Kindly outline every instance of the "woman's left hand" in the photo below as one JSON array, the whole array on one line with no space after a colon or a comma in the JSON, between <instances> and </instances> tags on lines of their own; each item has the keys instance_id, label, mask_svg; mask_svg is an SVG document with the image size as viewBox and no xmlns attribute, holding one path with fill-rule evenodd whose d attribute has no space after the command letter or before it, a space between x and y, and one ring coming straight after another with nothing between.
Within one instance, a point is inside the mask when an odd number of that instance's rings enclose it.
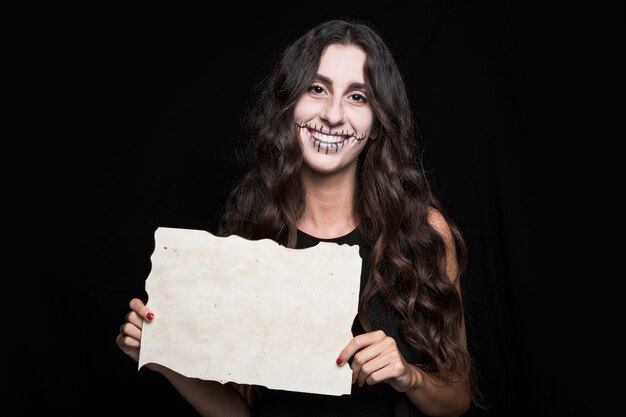
<instances>
[{"instance_id":1,"label":"woman's left hand","mask_svg":"<svg viewBox=\"0 0 626 417\"><path fill-rule=\"evenodd\" d=\"M408 364L404 359L398 348L395 339L386 335L382 330L378 330L353 337L337 358L337 363L341 366L353 358L351 367L353 372L352 381L362 387L365 383L372 385L383 381L388 383L399 392L404 392L416 386L418 380L421 376L417 368Z\"/></svg>"}]
</instances>

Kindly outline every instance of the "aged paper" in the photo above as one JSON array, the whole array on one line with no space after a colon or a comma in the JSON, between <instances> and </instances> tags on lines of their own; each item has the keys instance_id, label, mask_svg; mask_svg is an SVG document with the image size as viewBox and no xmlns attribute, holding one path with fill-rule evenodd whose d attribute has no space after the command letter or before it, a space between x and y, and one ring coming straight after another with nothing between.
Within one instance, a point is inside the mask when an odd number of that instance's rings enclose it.
<instances>
[{"instance_id":1,"label":"aged paper","mask_svg":"<svg viewBox=\"0 0 626 417\"><path fill-rule=\"evenodd\" d=\"M249 241L238 236L217 237L205 231L159 227L155 233L155 248L151 257L152 269L146 281L148 304L155 314L153 322L144 322L139 367L152 362L160 364L187 376L210 380L260 385L276 389L334 395L349 394L351 389L351 371L349 366L338 367L335 362L338 355L352 337L351 326L357 312L361 265L358 247L325 242L309 249L288 249L270 240Z\"/></svg>"}]
</instances>

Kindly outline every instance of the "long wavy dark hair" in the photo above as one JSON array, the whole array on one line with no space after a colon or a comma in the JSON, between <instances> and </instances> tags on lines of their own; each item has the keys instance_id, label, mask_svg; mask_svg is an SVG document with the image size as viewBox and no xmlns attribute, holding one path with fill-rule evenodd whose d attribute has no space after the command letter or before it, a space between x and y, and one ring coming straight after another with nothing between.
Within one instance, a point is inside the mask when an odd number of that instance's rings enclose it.
<instances>
[{"instance_id":1,"label":"long wavy dark hair","mask_svg":"<svg viewBox=\"0 0 626 417\"><path fill-rule=\"evenodd\" d=\"M365 74L366 91L376 119L376 140L369 140L359 157L357 185L354 204L360 233L371 248L369 280L360 300L358 317L364 328L371 331L367 318L367 304L376 293L403 318L400 331L401 337L421 352L423 360L418 366L446 381L458 380L460 374L474 391L472 364L468 353L459 342L463 311L462 300L452 281L459 277L448 277L446 270L446 247L442 238L428 222L431 209L437 209L448 222L455 242L460 275L466 266L466 247L460 232L431 191L422 167L416 143L416 132L404 82L392 54L378 33L368 23L332 20L315 27L285 49L272 70L255 89L255 100L244 127L248 145L246 172L234 188L225 206L218 233L223 236L234 234L253 240L267 238L272 239L288 247L296 247L297 223L305 208L305 196L301 173L303 159L293 114L297 100L313 82L323 52L329 44L356 45L366 53Z\"/></svg>"}]
</instances>

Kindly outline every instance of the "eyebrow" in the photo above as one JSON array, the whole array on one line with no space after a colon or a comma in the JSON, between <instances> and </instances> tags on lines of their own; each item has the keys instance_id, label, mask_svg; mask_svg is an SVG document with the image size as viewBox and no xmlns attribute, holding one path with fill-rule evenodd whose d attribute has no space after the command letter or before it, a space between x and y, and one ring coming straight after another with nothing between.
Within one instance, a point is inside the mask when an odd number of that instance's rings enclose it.
<instances>
[{"instance_id":1,"label":"eyebrow","mask_svg":"<svg viewBox=\"0 0 626 417\"><path fill-rule=\"evenodd\" d=\"M316 73L315 79L323 83L330 85L334 84L333 83L331 79L325 76L318 73L317 75ZM349 89L357 89L366 90L366 87L364 83L360 83L354 82L349 84Z\"/></svg>"}]
</instances>

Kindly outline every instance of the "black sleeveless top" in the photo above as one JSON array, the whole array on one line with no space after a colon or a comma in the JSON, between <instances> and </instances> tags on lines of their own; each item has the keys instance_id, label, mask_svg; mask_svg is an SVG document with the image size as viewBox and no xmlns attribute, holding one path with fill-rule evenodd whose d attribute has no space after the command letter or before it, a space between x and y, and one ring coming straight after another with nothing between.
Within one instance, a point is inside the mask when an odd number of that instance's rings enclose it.
<instances>
[{"instance_id":1,"label":"black sleeveless top","mask_svg":"<svg viewBox=\"0 0 626 417\"><path fill-rule=\"evenodd\" d=\"M351 394L338 396L304 393L269 389L261 386L255 394L253 416L258 417L358 417L374 416L379 417L407 417L423 416L404 394L396 391L388 384L383 382L371 386L366 384L362 387L353 384ZM368 308L368 318L372 329L382 329L389 336L394 338L407 363L419 363L421 358L419 353L400 338L398 333L399 315L384 308L380 299L374 298ZM366 245L357 229L346 235L330 239L320 239L299 230L296 248L300 249L312 247L321 242L334 242L338 244L359 245L359 253L362 259L361 280L361 292L363 291L369 275L369 258L370 248ZM356 316L352 328L353 335L365 333Z\"/></svg>"}]
</instances>

